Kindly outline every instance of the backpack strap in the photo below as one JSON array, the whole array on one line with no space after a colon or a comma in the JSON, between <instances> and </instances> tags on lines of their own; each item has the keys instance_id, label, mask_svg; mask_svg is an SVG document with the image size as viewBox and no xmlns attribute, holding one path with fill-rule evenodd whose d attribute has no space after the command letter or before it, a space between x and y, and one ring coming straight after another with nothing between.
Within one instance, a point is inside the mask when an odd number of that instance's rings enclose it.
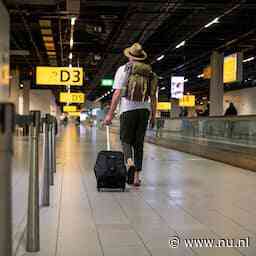
<instances>
[{"instance_id":1,"label":"backpack strap","mask_svg":"<svg viewBox=\"0 0 256 256\"><path fill-rule=\"evenodd\" d=\"M127 87L129 83L129 79L132 73L133 65L131 62L129 62L125 65L126 81L126 87L122 96L125 97L129 96L128 95L128 89Z\"/></svg>"}]
</instances>

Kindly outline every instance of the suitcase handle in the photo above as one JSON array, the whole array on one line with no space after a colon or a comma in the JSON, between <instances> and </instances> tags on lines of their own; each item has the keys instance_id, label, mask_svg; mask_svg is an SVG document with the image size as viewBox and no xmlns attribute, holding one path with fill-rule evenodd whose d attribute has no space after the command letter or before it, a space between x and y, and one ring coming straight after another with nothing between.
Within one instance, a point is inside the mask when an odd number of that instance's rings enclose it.
<instances>
[{"instance_id":1,"label":"suitcase handle","mask_svg":"<svg viewBox=\"0 0 256 256\"><path fill-rule=\"evenodd\" d=\"M107 142L107 151L110 151L110 128L108 124L106 127Z\"/></svg>"}]
</instances>

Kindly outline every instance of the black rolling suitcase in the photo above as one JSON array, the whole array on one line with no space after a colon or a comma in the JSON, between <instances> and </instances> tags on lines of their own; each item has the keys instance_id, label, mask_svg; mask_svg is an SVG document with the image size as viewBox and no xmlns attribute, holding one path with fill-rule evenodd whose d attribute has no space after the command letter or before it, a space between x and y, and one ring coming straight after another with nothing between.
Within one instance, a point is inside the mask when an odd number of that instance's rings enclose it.
<instances>
[{"instance_id":1,"label":"black rolling suitcase","mask_svg":"<svg viewBox=\"0 0 256 256\"><path fill-rule=\"evenodd\" d=\"M126 167L124 161L124 156L122 152L116 151L111 151L110 148L110 141L109 126L106 127L107 133L107 151L103 151L99 152L94 169L95 174L97 182L97 188L99 192L100 190L105 188L108 189L120 189L125 192L126 180Z\"/></svg>"}]
</instances>

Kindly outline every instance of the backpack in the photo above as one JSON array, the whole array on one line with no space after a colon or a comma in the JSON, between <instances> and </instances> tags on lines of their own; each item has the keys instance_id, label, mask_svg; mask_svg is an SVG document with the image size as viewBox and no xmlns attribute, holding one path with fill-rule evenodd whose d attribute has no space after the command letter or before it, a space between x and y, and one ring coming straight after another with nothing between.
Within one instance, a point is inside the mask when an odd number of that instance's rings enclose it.
<instances>
[{"instance_id":1,"label":"backpack","mask_svg":"<svg viewBox=\"0 0 256 256\"><path fill-rule=\"evenodd\" d=\"M156 95L157 85L157 78L156 74L152 72L152 69L150 65L140 62L137 62L133 63L128 63L126 66L125 71L127 72L128 76L126 88L124 97L131 101L143 102L148 101L149 97Z\"/></svg>"}]
</instances>

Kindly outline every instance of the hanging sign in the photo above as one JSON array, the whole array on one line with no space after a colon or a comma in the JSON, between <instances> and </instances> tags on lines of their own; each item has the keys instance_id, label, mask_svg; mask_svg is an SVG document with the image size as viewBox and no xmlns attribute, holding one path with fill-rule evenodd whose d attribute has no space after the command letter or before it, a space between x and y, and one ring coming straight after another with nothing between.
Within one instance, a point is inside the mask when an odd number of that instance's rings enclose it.
<instances>
[{"instance_id":1,"label":"hanging sign","mask_svg":"<svg viewBox=\"0 0 256 256\"><path fill-rule=\"evenodd\" d=\"M74 117L80 117L80 114L82 113L78 112L71 112L70 111L69 116Z\"/></svg>"},{"instance_id":2,"label":"hanging sign","mask_svg":"<svg viewBox=\"0 0 256 256\"><path fill-rule=\"evenodd\" d=\"M195 96L193 95L184 95L183 97L179 99L179 106L184 107L194 107L195 105Z\"/></svg>"},{"instance_id":3,"label":"hanging sign","mask_svg":"<svg viewBox=\"0 0 256 256\"><path fill-rule=\"evenodd\" d=\"M83 68L73 67L36 67L36 84L39 85L61 85L70 86L82 86L83 84Z\"/></svg>"},{"instance_id":4,"label":"hanging sign","mask_svg":"<svg viewBox=\"0 0 256 256\"><path fill-rule=\"evenodd\" d=\"M184 77L182 76L173 76L171 79L171 97L174 98L178 99L182 97L184 92Z\"/></svg>"},{"instance_id":5,"label":"hanging sign","mask_svg":"<svg viewBox=\"0 0 256 256\"><path fill-rule=\"evenodd\" d=\"M77 106L64 106L63 108L63 112L76 112L77 110Z\"/></svg>"},{"instance_id":6,"label":"hanging sign","mask_svg":"<svg viewBox=\"0 0 256 256\"><path fill-rule=\"evenodd\" d=\"M85 101L85 94L83 93L60 93L60 102L63 103L84 103Z\"/></svg>"},{"instance_id":7,"label":"hanging sign","mask_svg":"<svg viewBox=\"0 0 256 256\"><path fill-rule=\"evenodd\" d=\"M157 110L160 111L170 111L171 109L171 102L158 102L157 105Z\"/></svg>"}]
</instances>

